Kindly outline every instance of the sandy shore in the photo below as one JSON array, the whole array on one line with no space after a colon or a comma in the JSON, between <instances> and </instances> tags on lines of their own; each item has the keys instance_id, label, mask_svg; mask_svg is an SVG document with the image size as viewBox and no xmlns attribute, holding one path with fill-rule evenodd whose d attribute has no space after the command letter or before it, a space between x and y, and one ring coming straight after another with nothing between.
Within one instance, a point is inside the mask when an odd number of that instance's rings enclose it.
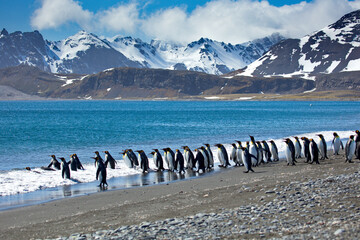
<instances>
[{"instance_id":1,"label":"sandy shore","mask_svg":"<svg viewBox=\"0 0 360 240\"><path fill-rule=\"evenodd\" d=\"M202 177L185 181L181 181L147 187L143 187L121 190L102 192L90 195L54 201L38 205L9 210L0 212L0 239L27 239L67 237L75 233L85 234L108 229L117 229L122 226L138 224L160 220L178 218L195 215L199 213L218 213L234 209L251 204L264 206L273 203L281 196L282 192L277 192L280 187L284 188L294 183L302 183L344 175L358 173L360 166L360 162L350 163L344 163L344 155L330 156L330 160L322 161L320 165L311 165L303 163L304 159L299 159L297 166L288 166L282 161L265 165L255 168L255 173L243 174L244 168L233 168L225 169L213 174L206 174ZM360 197L359 188L351 189L351 184L349 194L354 194L349 200L351 207L341 195L334 192L332 200L340 199L343 207L349 210L342 213L346 216L336 216L341 226L341 219L346 219L353 211L360 212ZM309 213L309 220L306 216L299 217L299 221L307 222L312 221L315 215L321 215L324 209L319 207L317 212ZM360 228L359 215L355 215L356 221L351 221L356 233L359 234ZM255 238L260 236L253 233L234 235L228 237ZM289 217L286 209L278 212L278 217ZM261 237L281 237L285 235L275 235L271 233L261 235ZM360 179L356 177L352 182L359 186ZM297 234L296 230L288 233L289 236ZM325 228L325 225L317 224L318 229ZM310 188L302 191L312 191ZM356 237L352 231L351 236ZM339 185L339 189L343 186ZM326 191L325 187L322 191Z\"/></svg>"}]
</instances>

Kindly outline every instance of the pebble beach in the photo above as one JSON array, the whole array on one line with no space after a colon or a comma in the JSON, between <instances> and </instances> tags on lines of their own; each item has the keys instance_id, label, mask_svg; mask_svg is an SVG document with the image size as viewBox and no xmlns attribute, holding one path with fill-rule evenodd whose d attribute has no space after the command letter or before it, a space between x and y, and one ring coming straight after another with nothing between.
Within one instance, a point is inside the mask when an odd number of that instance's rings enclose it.
<instances>
[{"instance_id":1,"label":"pebble beach","mask_svg":"<svg viewBox=\"0 0 360 240\"><path fill-rule=\"evenodd\" d=\"M345 155L331 156L329 160L321 161L319 165L304 164L304 159L299 159L296 166L287 166L284 161L262 165L254 169L255 173L244 173L244 167L231 168L190 180L173 182L146 187L142 187L102 192L85 196L64 199L0 212L0 239L7 239L260 239L360 239L360 162L344 163Z\"/></svg>"}]
</instances>

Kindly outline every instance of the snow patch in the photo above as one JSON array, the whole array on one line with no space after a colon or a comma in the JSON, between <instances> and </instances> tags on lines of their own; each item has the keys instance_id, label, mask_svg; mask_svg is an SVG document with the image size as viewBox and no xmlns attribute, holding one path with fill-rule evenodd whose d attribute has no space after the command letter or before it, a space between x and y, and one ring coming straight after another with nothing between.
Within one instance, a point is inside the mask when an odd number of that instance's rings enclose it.
<instances>
[{"instance_id":1,"label":"snow patch","mask_svg":"<svg viewBox=\"0 0 360 240\"><path fill-rule=\"evenodd\" d=\"M312 89L307 91L302 92L305 93L310 93L315 91L317 89L315 88Z\"/></svg>"}]
</instances>

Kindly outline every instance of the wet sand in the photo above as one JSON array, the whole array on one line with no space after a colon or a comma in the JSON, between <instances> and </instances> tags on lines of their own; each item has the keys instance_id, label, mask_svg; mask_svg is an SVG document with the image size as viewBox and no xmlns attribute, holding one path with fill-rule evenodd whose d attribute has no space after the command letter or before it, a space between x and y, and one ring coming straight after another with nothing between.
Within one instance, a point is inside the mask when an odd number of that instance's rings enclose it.
<instances>
[{"instance_id":1,"label":"wet sand","mask_svg":"<svg viewBox=\"0 0 360 240\"><path fill-rule=\"evenodd\" d=\"M121 226L172 218L194 215L198 213L207 213L220 212L226 209L233 209L249 204L255 199L262 199L263 203L270 202L276 198L275 194L266 194L279 185L287 185L293 182L302 182L358 172L360 168L360 163L357 159L354 164L344 163L344 155L335 156L331 155L329 160L321 161L321 165L311 165L304 163L304 159L299 159L297 166L287 166L284 161L262 165L254 169L255 173L244 173L244 167L224 169L213 174L208 174L203 177L157 185L112 191L101 192L89 195L53 201L42 204L9 210L0 212L0 239L19 239L56 238L62 236L69 236L74 233L89 233L105 229L115 229ZM360 198L358 197L352 201L359 208L360 206Z\"/></svg>"}]
</instances>

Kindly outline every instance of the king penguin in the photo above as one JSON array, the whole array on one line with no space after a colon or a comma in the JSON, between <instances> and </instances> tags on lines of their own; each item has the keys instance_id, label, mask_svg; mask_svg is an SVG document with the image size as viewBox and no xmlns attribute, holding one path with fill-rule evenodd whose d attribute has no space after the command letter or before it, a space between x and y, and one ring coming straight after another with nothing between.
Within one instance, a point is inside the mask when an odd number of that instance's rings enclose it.
<instances>
[{"instance_id":1,"label":"king penguin","mask_svg":"<svg viewBox=\"0 0 360 240\"><path fill-rule=\"evenodd\" d=\"M84 168L81 163L77 155L78 154L73 154L73 156L76 161L77 169L81 169L84 170Z\"/></svg>"},{"instance_id":2,"label":"king penguin","mask_svg":"<svg viewBox=\"0 0 360 240\"><path fill-rule=\"evenodd\" d=\"M157 169L157 171L163 171L164 169L163 163L163 159L161 155L161 154L158 149L154 149L153 148L154 152L152 152L153 156L153 160L155 165Z\"/></svg>"},{"instance_id":3,"label":"king penguin","mask_svg":"<svg viewBox=\"0 0 360 240\"><path fill-rule=\"evenodd\" d=\"M279 161L278 153L278 149L274 141L272 140L270 140L270 150L272 157L273 161Z\"/></svg>"},{"instance_id":4,"label":"king penguin","mask_svg":"<svg viewBox=\"0 0 360 240\"><path fill-rule=\"evenodd\" d=\"M333 154L335 155L339 155L340 148L340 146L343 150L344 148L343 144L339 136L335 131L333 134L334 138L333 138L332 142L331 146L332 144Z\"/></svg>"},{"instance_id":5,"label":"king penguin","mask_svg":"<svg viewBox=\"0 0 360 240\"><path fill-rule=\"evenodd\" d=\"M236 152L237 161L239 164L239 166L243 165L243 157L242 142L240 141L235 141L237 142L237 146L235 147L237 147Z\"/></svg>"},{"instance_id":6,"label":"king penguin","mask_svg":"<svg viewBox=\"0 0 360 240\"><path fill-rule=\"evenodd\" d=\"M215 144L216 147L218 147L218 158L221 164L221 165L218 166L221 167L225 168L230 165L227 152L225 148L222 144Z\"/></svg>"},{"instance_id":7,"label":"king penguin","mask_svg":"<svg viewBox=\"0 0 360 240\"><path fill-rule=\"evenodd\" d=\"M73 154L71 155L70 156L70 167L71 171L77 171L77 164L76 160L74 156L74 154Z\"/></svg>"},{"instance_id":8,"label":"king penguin","mask_svg":"<svg viewBox=\"0 0 360 240\"><path fill-rule=\"evenodd\" d=\"M128 155L131 160L132 161L134 166L139 166L139 162L137 157L135 153L134 153L132 149L127 149L128 151Z\"/></svg>"},{"instance_id":9,"label":"king penguin","mask_svg":"<svg viewBox=\"0 0 360 240\"><path fill-rule=\"evenodd\" d=\"M115 165L118 163L116 161L108 151L104 151L105 155L105 165L106 169L109 163L111 168L111 169L115 169Z\"/></svg>"},{"instance_id":10,"label":"king penguin","mask_svg":"<svg viewBox=\"0 0 360 240\"><path fill-rule=\"evenodd\" d=\"M196 164L194 155L190 148L187 146L182 146L182 147L184 150L184 156L186 163L186 169L191 169L192 171L195 167L195 163Z\"/></svg>"},{"instance_id":11,"label":"king penguin","mask_svg":"<svg viewBox=\"0 0 360 240\"><path fill-rule=\"evenodd\" d=\"M250 154L247 148L243 147L241 147L242 153L242 159L245 169L246 169L245 173L248 173L250 171L254 172L254 170L252 168L252 160L250 159L255 158L256 158L255 156Z\"/></svg>"},{"instance_id":12,"label":"king penguin","mask_svg":"<svg viewBox=\"0 0 360 240\"><path fill-rule=\"evenodd\" d=\"M122 154L123 155L123 159L125 163L128 168L134 168L134 164L131 158L130 158L128 150L125 150L119 154Z\"/></svg>"},{"instance_id":13,"label":"king penguin","mask_svg":"<svg viewBox=\"0 0 360 240\"><path fill-rule=\"evenodd\" d=\"M60 167L60 162L56 159L55 155L51 155L51 159L52 158L49 165L48 166L49 169L51 166L55 166L53 167L58 170L62 169Z\"/></svg>"},{"instance_id":14,"label":"king penguin","mask_svg":"<svg viewBox=\"0 0 360 240\"><path fill-rule=\"evenodd\" d=\"M195 151L195 160L197 167L197 172L201 173L200 172L201 169L202 173L206 172L205 171L204 155L197 149L193 150Z\"/></svg>"},{"instance_id":15,"label":"king penguin","mask_svg":"<svg viewBox=\"0 0 360 240\"><path fill-rule=\"evenodd\" d=\"M351 163L352 161L353 156L355 153L356 148L356 144L354 140L354 135L351 135L348 140L345 147L345 155L346 159L345 162L347 162Z\"/></svg>"},{"instance_id":16,"label":"king penguin","mask_svg":"<svg viewBox=\"0 0 360 240\"><path fill-rule=\"evenodd\" d=\"M184 158L182 154L179 150L180 149L176 149L175 156L175 164L177 169L180 174L185 173Z\"/></svg>"},{"instance_id":17,"label":"king penguin","mask_svg":"<svg viewBox=\"0 0 360 240\"><path fill-rule=\"evenodd\" d=\"M173 151L172 152L171 148L164 148L161 150L164 150L164 158L168 166L169 171L174 172L175 168L175 155Z\"/></svg>"},{"instance_id":18,"label":"king penguin","mask_svg":"<svg viewBox=\"0 0 360 240\"><path fill-rule=\"evenodd\" d=\"M360 131L358 130L355 131L356 135L355 140L354 140L356 145L355 152L355 157L356 159L360 159Z\"/></svg>"},{"instance_id":19,"label":"king penguin","mask_svg":"<svg viewBox=\"0 0 360 240\"><path fill-rule=\"evenodd\" d=\"M235 166L239 166L237 159L237 154L236 156L237 148L237 147L235 143L230 144L232 145L230 155L230 160L232 160L234 162Z\"/></svg>"},{"instance_id":20,"label":"king penguin","mask_svg":"<svg viewBox=\"0 0 360 240\"><path fill-rule=\"evenodd\" d=\"M294 147L295 145L295 158L301 158L301 144L298 137L296 136L294 136L295 142Z\"/></svg>"},{"instance_id":21,"label":"king penguin","mask_svg":"<svg viewBox=\"0 0 360 240\"><path fill-rule=\"evenodd\" d=\"M305 163L310 163L311 159L310 148L310 141L309 139L305 137L301 137L301 139L303 142L303 154L306 159Z\"/></svg>"},{"instance_id":22,"label":"king penguin","mask_svg":"<svg viewBox=\"0 0 360 240\"><path fill-rule=\"evenodd\" d=\"M205 148L209 155L209 167L212 168L214 167L214 163L213 154L210 147L210 144L203 144L207 147Z\"/></svg>"},{"instance_id":23,"label":"king penguin","mask_svg":"<svg viewBox=\"0 0 360 240\"><path fill-rule=\"evenodd\" d=\"M135 152L138 152L139 158L137 159L140 159L140 168L142 169L143 173L149 172L149 162L147 157L144 151L142 150L138 150Z\"/></svg>"},{"instance_id":24,"label":"king penguin","mask_svg":"<svg viewBox=\"0 0 360 240\"><path fill-rule=\"evenodd\" d=\"M258 155L259 154L257 145L256 144L255 140L253 136L250 136L251 141L250 141L248 150L251 155L256 156L251 158L252 165L253 167L258 166L259 162Z\"/></svg>"},{"instance_id":25,"label":"king penguin","mask_svg":"<svg viewBox=\"0 0 360 240\"><path fill-rule=\"evenodd\" d=\"M286 145L285 153L287 161L287 165L295 165L295 148L293 142L288 138L283 141L287 144Z\"/></svg>"},{"instance_id":26,"label":"king penguin","mask_svg":"<svg viewBox=\"0 0 360 240\"><path fill-rule=\"evenodd\" d=\"M70 163L66 162L65 158L61 157L62 158L58 158L62 161L61 164L62 174L62 178L65 178L70 179L70 171L69 164Z\"/></svg>"},{"instance_id":27,"label":"king penguin","mask_svg":"<svg viewBox=\"0 0 360 240\"><path fill-rule=\"evenodd\" d=\"M327 154L327 146L324 136L321 134L316 135L320 138L318 145L319 151L321 155L322 156L320 160L323 160L328 159Z\"/></svg>"},{"instance_id":28,"label":"king penguin","mask_svg":"<svg viewBox=\"0 0 360 240\"><path fill-rule=\"evenodd\" d=\"M198 148L198 151L200 151L204 157L204 161L205 169L209 169L210 168L209 165L209 155L207 151L206 152L205 147L201 146L202 147Z\"/></svg>"},{"instance_id":29,"label":"king penguin","mask_svg":"<svg viewBox=\"0 0 360 240\"><path fill-rule=\"evenodd\" d=\"M311 157L310 164L311 164L315 162L316 164L320 164L319 159L319 151L318 147L316 143L313 139L310 139L309 149L310 153L310 159Z\"/></svg>"},{"instance_id":30,"label":"king penguin","mask_svg":"<svg viewBox=\"0 0 360 240\"><path fill-rule=\"evenodd\" d=\"M103 160L98 151L93 152L95 153L95 158L94 159L95 159L94 165L95 164L95 167L97 167L97 165L101 161L103 163L105 162ZM98 158L98 160L95 159L95 158Z\"/></svg>"},{"instance_id":31,"label":"king penguin","mask_svg":"<svg viewBox=\"0 0 360 240\"><path fill-rule=\"evenodd\" d=\"M100 184L99 185L100 188L105 188L105 185L108 186L107 181L107 173L105 165L101 159L97 156L95 157L91 157L96 160L94 161L97 162L96 167L97 165L96 176L96 180L99 180Z\"/></svg>"}]
</instances>

